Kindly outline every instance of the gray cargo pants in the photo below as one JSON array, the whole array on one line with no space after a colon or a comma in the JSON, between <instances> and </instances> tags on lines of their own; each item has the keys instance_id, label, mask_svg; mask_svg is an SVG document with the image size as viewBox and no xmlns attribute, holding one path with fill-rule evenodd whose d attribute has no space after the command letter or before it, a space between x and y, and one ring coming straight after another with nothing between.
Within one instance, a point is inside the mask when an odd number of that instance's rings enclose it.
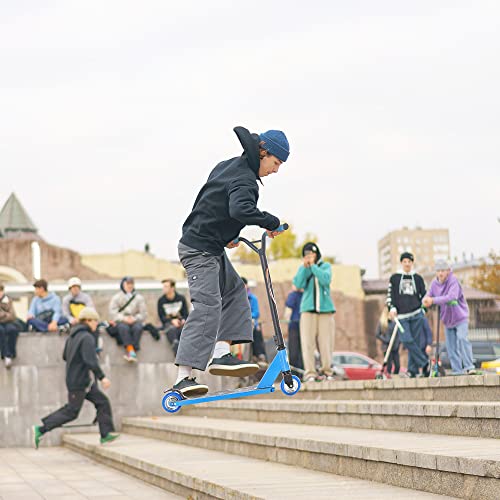
<instances>
[{"instance_id":1,"label":"gray cargo pants","mask_svg":"<svg viewBox=\"0 0 500 500\"><path fill-rule=\"evenodd\" d=\"M181 335L175 363L179 365L189 366L199 370L205 370L214 347L216 341L229 341L233 344L253 342L253 328L249 300L242 280L233 267L225 252L217 256L194 249L179 242L178 249L180 260L186 271L192 307L191 311L185 324Z\"/></svg>"}]
</instances>

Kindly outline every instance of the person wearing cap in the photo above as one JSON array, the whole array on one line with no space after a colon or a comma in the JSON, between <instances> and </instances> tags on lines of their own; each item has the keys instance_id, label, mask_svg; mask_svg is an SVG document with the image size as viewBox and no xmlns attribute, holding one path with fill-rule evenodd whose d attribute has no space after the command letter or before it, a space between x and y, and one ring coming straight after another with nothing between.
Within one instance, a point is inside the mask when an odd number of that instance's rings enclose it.
<instances>
[{"instance_id":1,"label":"person wearing cap","mask_svg":"<svg viewBox=\"0 0 500 500\"><path fill-rule=\"evenodd\" d=\"M62 306L62 315L67 318L72 326L77 323L79 314L83 308L88 307L94 308L93 301L89 295L81 291L82 284L80 279L77 277L72 277L68 282L68 287L69 293L63 297Z\"/></svg>"},{"instance_id":2,"label":"person wearing cap","mask_svg":"<svg viewBox=\"0 0 500 500\"><path fill-rule=\"evenodd\" d=\"M323 261L321 257L321 253L316 243L308 242L302 248L303 262L293 280L293 285L298 289L304 289L300 305L300 336L304 368L304 374L303 378L305 382L318 381L325 379L329 380L333 379L332 361L335 329L334 314L336 312L330 291L332 276L332 271L330 263ZM315 364L315 356L316 346L318 346L320 357L320 369L322 373L318 375Z\"/></svg>"},{"instance_id":3,"label":"person wearing cap","mask_svg":"<svg viewBox=\"0 0 500 500\"><path fill-rule=\"evenodd\" d=\"M12 299L5 294L5 289L4 284L0 282L0 353L7 369L11 369L12 361L16 356L16 352L17 340L20 329L18 325Z\"/></svg>"},{"instance_id":4,"label":"person wearing cap","mask_svg":"<svg viewBox=\"0 0 500 500\"><path fill-rule=\"evenodd\" d=\"M230 351L231 344L250 343L253 339L253 327L249 303L243 282L233 267L225 252L225 248L234 248L239 245L235 240L246 225L255 225L266 229L270 238L279 235L280 219L269 213L258 210L259 184L263 178L276 173L289 156L289 143L284 133L278 130L270 130L259 135L251 133L243 127L236 127L234 130L243 148L243 154L220 163L213 169L195 201L192 211L184 223L178 248L180 260L186 271L193 310L189 314L181 336L176 359L178 374L173 387L187 396L209 392L207 386L196 382L192 375L192 368L203 371L208 367L210 374L243 377L255 374L259 369L259 365L232 357Z\"/></svg>"},{"instance_id":5,"label":"person wearing cap","mask_svg":"<svg viewBox=\"0 0 500 500\"><path fill-rule=\"evenodd\" d=\"M94 404L97 414L96 418L99 426L101 444L105 444L116 439L119 435L114 433L114 427L110 402L106 396L99 388L97 380L105 390L109 388L111 384L110 380L106 377L99 364L96 352L94 335L98 326L99 317L95 309L86 307L79 314L78 323L72 327L64 347L63 358L66 363L66 384L68 391L68 403L56 411L41 419L42 425L34 425L32 429L34 446L38 449L42 437L48 432L76 419L79 414L84 401L87 400ZM93 381L90 373L91 371L95 377Z\"/></svg>"},{"instance_id":6,"label":"person wearing cap","mask_svg":"<svg viewBox=\"0 0 500 500\"><path fill-rule=\"evenodd\" d=\"M422 368L424 377L429 375L430 365L429 359L420 347L420 335L423 328L424 315L421 302L426 293L426 287L423 278L413 270L414 256L409 252L405 252L400 255L401 270L391 276L389 282L386 302L389 312L389 319L393 320L397 317L404 331L399 333L401 341L408 352L408 373L410 377L416 377L419 373L419 369Z\"/></svg>"},{"instance_id":7,"label":"person wearing cap","mask_svg":"<svg viewBox=\"0 0 500 500\"><path fill-rule=\"evenodd\" d=\"M39 279L33 284L35 297L32 300L28 311L27 322L29 329L40 332L54 332L58 331L65 332L69 330L69 323L67 318L62 315L61 300L55 293L48 291L48 285L47 281L43 279Z\"/></svg>"},{"instance_id":8,"label":"person wearing cap","mask_svg":"<svg viewBox=\"0 0 500 500\"><path fill-rule=\"evenodd\" d=\"M440 319L445 326L446 347L453 374L476 374L471 344L468 338L468 331L469 309L460 283L453 273L450 265L445 260L438 260L435 265L436 276L421 303L426 307L434 305L440 306Z\"/></svg>"},{"instance_id":9,"label":"person wearing cap","mask_svg":"<svg viewBox=\"0 0 500 500\"><path fill-rule=\"evenodd\" d=\"M129 362L137 362L137 352L140 348L140 340L147 315L147 307L143 296L136 292L134 278L127 276L120 281L120 291L112 297L109 308L111 323L116 326L120 337L126 352L124 356L125 360Z\"/></svg>"}]
</instances>

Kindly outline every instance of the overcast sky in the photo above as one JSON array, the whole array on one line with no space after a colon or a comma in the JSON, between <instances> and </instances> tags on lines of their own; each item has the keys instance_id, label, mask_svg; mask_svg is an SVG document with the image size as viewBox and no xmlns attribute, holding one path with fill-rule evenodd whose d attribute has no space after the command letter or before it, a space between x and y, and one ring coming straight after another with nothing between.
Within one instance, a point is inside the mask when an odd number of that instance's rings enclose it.
<instances>
[{"instance_id":1,"label":"overcast sky","mask_svg":"<svg viewBox=\"0 0 500 500\"><path fill-rule=\"evenodd\" d=\"M317 233L323 253L366 268L369 276L377 276L377 241L387 232L403 225L450 228L452 256L472 252L478 257L500 247L500 5L498 1L255 1L53 1L18 1L0 3L0 206L14 190L47 241L86 253L115 252L130 248L141 249L147 241L156 255L173 260L182 225L202 184L216 163L242 152L232 128L239 124L259 133L271 128L285 130L291 145L291 156L278 174L264 180L259 206L293 224L298 234Z\"/></svg>"}]
</instances>

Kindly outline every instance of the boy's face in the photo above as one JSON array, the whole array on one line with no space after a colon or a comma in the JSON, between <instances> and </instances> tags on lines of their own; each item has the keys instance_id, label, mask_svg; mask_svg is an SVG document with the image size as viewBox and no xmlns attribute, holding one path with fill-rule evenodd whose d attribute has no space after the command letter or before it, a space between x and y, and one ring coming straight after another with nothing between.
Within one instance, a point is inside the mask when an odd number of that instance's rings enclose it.
<instances>
[{"instance_id":1,"label":"boy's face","mask_svg":"<svg viewBox=\"0 0 500 500\"><path fill-rule=\"evenodd\" d=\"M279 168L282 163L278 158L272 155L265 155L260 161L259 173L259 177L265 177L271 174L278 172Z\"/></svg>"},{"instance_id":2,"label":"boy's face","mask_svg":"<svg viewBox=\"0 0 500 500\"><path fill-rule=\"evenodd\" d=\"M405 273L409 273L412 269L413 265L413 261L412 260L408 258L405 258L401 261L402 267Z\"/></svg>"},{"instance_id":3,"label":"boy's face","mask_svg":"<svg viewBox=\"0 0 500 500\"><path fill-rule=\"evenodd\" d=\"M124 281L123 287L126 293L132 293L132 292L134 289L134 282L130 281L126 281L125 283Z\"/></svg>"},{"instance_id":4,"label":"boy's face","mask_svg":"<svg viewBox=\"0 0 500 500\"><path fill-rule=\"evenodd\" d=\"M46 293L46 290L42 287L34 287L34 295L38 297L44 297Z\"/></svg>"},{"instance_id":5,"label":"boy's face","mask_svg":"<svg viewBox=\"0 0 500 500\"><path fill-rule=\"evenodd\" d=\"M450 273L450 269L446 269L444 270L438 270L436 273L437 278L440 283L443 283L448 277Z\"/></svg>"},{"instance_id":6,"label":"boy's face","mask_svg":"<svg viewBox=\"0 0 500 500\"><path fill-rule=\"evenodd\" d=\"M74 285L69 289L72 296L75 297L80 293L80 287L78 285Z\"/></svg>"}]
</instances>

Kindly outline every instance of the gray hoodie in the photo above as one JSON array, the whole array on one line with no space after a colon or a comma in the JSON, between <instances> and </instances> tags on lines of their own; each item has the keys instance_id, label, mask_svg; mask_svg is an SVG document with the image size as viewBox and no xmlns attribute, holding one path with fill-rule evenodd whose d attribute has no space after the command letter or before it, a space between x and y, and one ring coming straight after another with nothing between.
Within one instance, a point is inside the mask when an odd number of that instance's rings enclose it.
<instances>
[{"instance_id":1,"label":"gray hoodie","mask_svg":"<svg viewBox=\"0 0 500 500\"><path fill-rule=\"evenodd\" d=\"M121 291L113 296L109 307L110 319L113 321L124 321L125 317L130 316L134 317L135 320L141 322L145 322L147 315L147 309L145 301L142 295L135 293L135 297L123 311L119 312L119 309L127 303L131 297L131 294L127 294Z\"/></svg>"}]
</instances>

